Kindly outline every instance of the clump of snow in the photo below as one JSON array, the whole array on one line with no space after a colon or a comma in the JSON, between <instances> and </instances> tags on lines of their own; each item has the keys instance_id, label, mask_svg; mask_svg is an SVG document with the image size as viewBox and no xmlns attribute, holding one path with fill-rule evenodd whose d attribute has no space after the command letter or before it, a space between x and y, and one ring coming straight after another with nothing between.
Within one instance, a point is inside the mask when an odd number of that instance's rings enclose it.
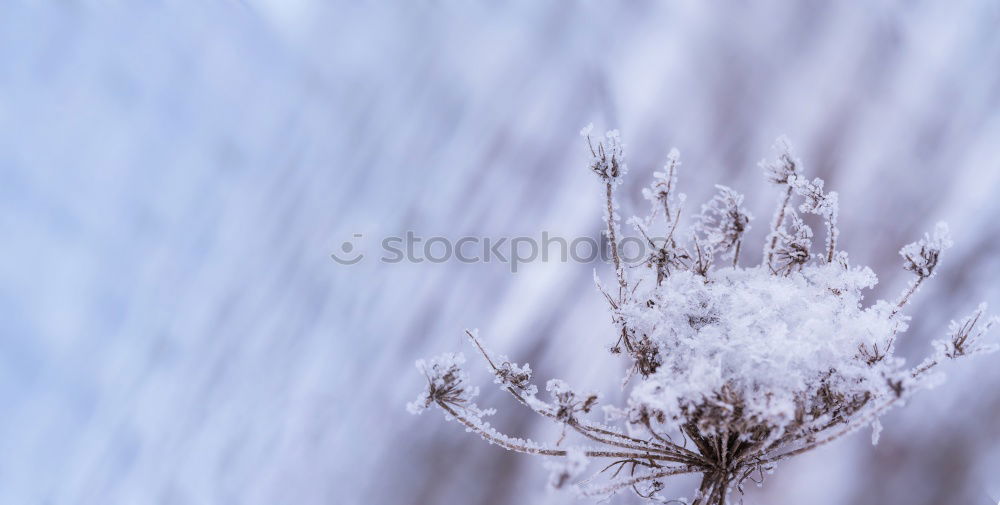
<instances>
[{"instance_id":1,"label":"clump of snow","mask_svg":"<svg viewBox=\"0 0 1000 505\"><path fill-rule=\"evenodd\" d=\"M848 405L862 403L871 395L887 391L886 378L896 374L902 365L891 359L870 365L859 358L859 348L884 344L898 329L898 324L888 320L881 306L862 308L862 293L878 281L868 268L848 268L835 264L820 264L783 276L775 276L764 267L713 269L706 278L692 272L677 272L658 285L654 281L640 282L633 301L622 311L631 329L650 337L660 349L661 366L632 390L631 405L665 416L669 428L676 428L695 419L704 435L736 430L749 432L757 427L781 432L792 422L804 423L807 416L825 413L834 401Z\"/></svg>"},{"instance_id":2,"label":"clump of snow","mask_svg":"<svg viewBox=\"0 0 1000 505\"><path fill-rule=\"evenodd\" d=\"M872 445L877 445L880 439L881 433L883 429L883 424L882 426L881 420L877 419L872 423L872 432L871 439Z\"/></svg>"}]
</instances>

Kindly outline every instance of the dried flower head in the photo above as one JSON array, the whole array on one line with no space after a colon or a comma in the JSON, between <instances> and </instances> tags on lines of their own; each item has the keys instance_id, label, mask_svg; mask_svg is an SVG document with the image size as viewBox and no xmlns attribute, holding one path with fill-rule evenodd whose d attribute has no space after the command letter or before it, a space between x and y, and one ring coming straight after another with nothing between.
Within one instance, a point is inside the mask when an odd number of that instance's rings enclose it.
<instances>
[{"instance_id":1,"label":"dried flower head","mask_svg":"<svg viewBox=\"0 0 1000 505\"><path fill-rule=\"evenodd\" d=\"M703 205L701 214L696 218L695 231L704 245L709 257L715 255L711 253L720 253L731 258L734 266L738 263L743 234L749 230L749 224L753 217L742 205L744 196L728 187L721 185L715 185L719 192L707 203Z\"/></svg>"},{"instance_id":2,"label":"dried flower head","mask_svg":"<svg viewBox=\"0 0 1000 505\"><path fill-rule=\"evenodd\" d=\"M700 473L703 477L692 504L721 504L749 478L759 483L778 461L816 448L871 424L874 444L882 430L879 416L927 385L940 362L997 350L984 335L999 319L986 317L984 304L973 315L952 324L946 339L935 342L936 352L913 369L894 356L895 339L907 329L908 317L900 313L925 279L932 276L943 252L952 244L945 226L901 249L905 268L916 276L898 300L863 305L863 294L878 282L868 267L850 265L847 252L837 250L837 194L825 191L822 179L807 180L786 139L779 139L777 160L762 162L767 179L782 189L759 266L739 266L741 244L752 217L743 207L743 196L724 185L694 220L686 244L676 232L684 198L674 195L679 154L672 150L666 170L645 193L652 207L649 217L630 221L654 249L641 268L625 270L618 255L613 255L617 293L596 284L609 304L615 335L612 353L625 355L631 363L624 382L632 386L625 406L605 406L606 421L622 428L587 419L598 402L598 394L577 391L561 380L548 380L549 402L539 398L528 365L521 366L487 352L476 332L467 333L493 371L497 383L529 409L559 424L591 445L562 449L563 438L551 446L509 437L491 428L471 399L475 396L455 354L418 364L429 384L410 409L418 412L434 404L488 441L519 452L564 458L546 463L553 488L564 488L595 458L605 462L598 474L607 474L607 481L586 480L574 486L581 495L605 497L628 488L643 498L664 502L662 479L675 474ZM616 132L595 147L587 132L592 169L605 185L606 233L612 251L617 251L619 231L613 190L624 173L623 152ZM791 206L794 196L802 198L798 211L821 216L826 229L825 253L810 255L813 234ZM667 240L654 245L648 230L662 214ZM732 260L719 267L717 256Z\"/></svg>"},{"instance_id":3,"label":"dried flower head","mask_svg":"<svg viewBox=\"0 0 1000 505\"><path fill-rule=\"evenodd\" d=\"M432 358L429 362L422 359L416 362L417 367L428 381L424 390L417 399L406 406L411 413L418 414L432 405L438 403L464 407L470 405L472 400L478 395L478 387L468 385L468 374L460 367L466 361L463 354L448 353Z\"/></svg>"}]
</instances>

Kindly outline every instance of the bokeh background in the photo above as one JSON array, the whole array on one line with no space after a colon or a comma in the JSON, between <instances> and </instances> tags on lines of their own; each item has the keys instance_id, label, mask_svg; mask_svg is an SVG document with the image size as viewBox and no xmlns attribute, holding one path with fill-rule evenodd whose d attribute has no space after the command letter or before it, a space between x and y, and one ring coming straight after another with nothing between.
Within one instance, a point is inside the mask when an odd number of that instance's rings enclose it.
<instances>
[{"instance_id":1,"label":"bokeh background","mask_svg":"<svg viewBox=\"0 0 1000 505\"><path fill-rule=\"evenodd\" d=\"M482 504L573 503L571 496L547 493L541 461L489 446L433 412L410 417L403 407L423 386L413 360L448 350L470 351L461 330L477 326L492 347L534 365L540 378L557 377L616 396L624 364L604 354L612 329L591 275L601 264L534 262L513 275L505 264L383 264L376 260L380 238L410 230L425 236L599 236L599 192L577 133L587 123L623 131L632 174L622 196L626 214L646 212L638 192L674 145L682 152L681 184L692 206L706 199L719 181L744 192L757 218L749 241L760 244L775 198L756 165L779 133L790 136L808 170L840 193L842 247L881 276L871 298L895 296L907 282L896 251L941 220L950 222L957 245L911 307L916 317L900 351L916 362L948 325L984 299L1000 310L1000 9L994 1L765 2L401 2L395 6L365 2L255 1L198 3L10 2L0 18L0 500L12 504ZM878 447L864 432L782 465L776 475L744 497L745 504L991 504L1000 499L1000 368L994 355L948 369L949 381L889 415ZM502 408L495 423L506 431L542 440L559 434L486 386L481 404ZM329 258L355 232L368 259L347 268ZM683 478L671 490L691 496Z\"/></svg>"}]
</instances>

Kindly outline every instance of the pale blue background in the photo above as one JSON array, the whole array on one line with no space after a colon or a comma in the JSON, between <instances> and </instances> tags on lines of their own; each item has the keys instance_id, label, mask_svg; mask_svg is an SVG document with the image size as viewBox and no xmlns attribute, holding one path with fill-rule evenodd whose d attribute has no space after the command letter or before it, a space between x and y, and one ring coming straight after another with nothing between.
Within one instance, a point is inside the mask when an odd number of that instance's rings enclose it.
<instances>
[{"instance_id":1,"label":"pale blue background","mask_svg":"<svg viewBox=\"0 0 1000 505\"><path fill-rule=\"evenodd\" d=\"M276 0L239 2L8 2L0 16L0 433L0 504L505 504L573 501L545 493L542 462L489 447L433 412L411 418L403 408L422 386L412 361L437 352L465 349L461 330L477 326L494 347L534 364L542 379L554 375L615 395L622 364L599 353L610 341L608 317L590 279L595 265L535 263L514 276L502 264L337 265L327 256L355 232L366 236L358 246L372 252L381 236L413 230L425 235L599 234L598 192L576 133L587 122L623 130L632 170L625 211L644 212L637 192L673 145L682 152L681 184L696 206L718 181L744 191L756 216L750 241L759 244L775 199L755 165L782 132L795 142L808 170L840 192L843 247L882 276L876 296L894 296L906 283L895 251L943 218L951 223L957 245L912 307L918 319L900 350L913 361L947 325L985 299L1000 310L1000 8L996 2L625 2L518 2L476 7L470 2L339 3ZM881 445L871 448L867 432L787 463L746 504L989 504L1000 498L1000 368L994 355L951 370L949 382L887 417ZM554 433L487 386L482 403L502 407L496 423L509 432L544 439Z\"/></svg>"}]
</instances>

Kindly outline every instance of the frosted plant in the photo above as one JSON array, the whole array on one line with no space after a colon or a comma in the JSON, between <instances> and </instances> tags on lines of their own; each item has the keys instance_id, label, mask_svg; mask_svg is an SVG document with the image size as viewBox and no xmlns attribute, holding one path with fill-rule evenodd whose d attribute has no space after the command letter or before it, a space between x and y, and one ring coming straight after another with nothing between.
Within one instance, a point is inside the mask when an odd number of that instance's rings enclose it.
<instances>
[{"instance_id":1,"label":"frosted plant","mask_svg":"<svg viewBox=\"0 0 1000 505\"><path fill-rule=\"evenodd\" d=\"M779 461L809 451L870 425L874 444L881 430L880 416L934 382L938 366L947 361L998 349L983 336L998 319L986 317L983 304L969 317L952 324L945 338L934 343L934 353L913 369L893 354L897 336L906 331L909 318L901 313L923 282L934 275L940 256L952 243L942 223L930 235L901 249L905 269L916 276L897 300L862 305L863 292L877 284L876 275L869 268L851 265L845 252L837 250L837 194L825 191L822 179L807 180L786 139L778 139L776 160L760 162L767 179L781 190L759 266L740 267L741 244L752 218L742 206L743 196L723 185L684 235L678 228L684 197L676 192L677 150L671 151L664 172L654 174L654 184L643 193L653 207L648 217L629 220L653 251L641 265L628 269L617 252L621 235L615 192L627 170L621 143L615 131L595 145L586 130L591 169L603 183L605 232L611 248L616 287L598 286L609 305L615 334L610 350L629 359L623 387L630 387L626 405L603 407L604 421L595 420L599 394L575 390L562 380L549 380L543 400L532 380L531 368L490 352L474 330L466 333L495 375L495 382L528 409L563 426L564 437L549 445L504 435L483 419L490 413L473 403L478 390L469 384L459 354L417 363L428 385L409 409L416 414L433 405L489 442L513 451L550 457L546 464L553 488L571 487L584 496L606 497L625 489L651 501L723 505L748 479L759 484ZM661 496L665 477L691 473L703 475L691 501ZM824 220L826 240L821 252L811 253L813 233L792 206L798 196L798 212L816 214ZM578 481L591 460L601 460L594 476ZM662 225L665 239L652 240L650 228ZM566 443L567 432L580 442Z\"/></svg>"}]
</instances>

